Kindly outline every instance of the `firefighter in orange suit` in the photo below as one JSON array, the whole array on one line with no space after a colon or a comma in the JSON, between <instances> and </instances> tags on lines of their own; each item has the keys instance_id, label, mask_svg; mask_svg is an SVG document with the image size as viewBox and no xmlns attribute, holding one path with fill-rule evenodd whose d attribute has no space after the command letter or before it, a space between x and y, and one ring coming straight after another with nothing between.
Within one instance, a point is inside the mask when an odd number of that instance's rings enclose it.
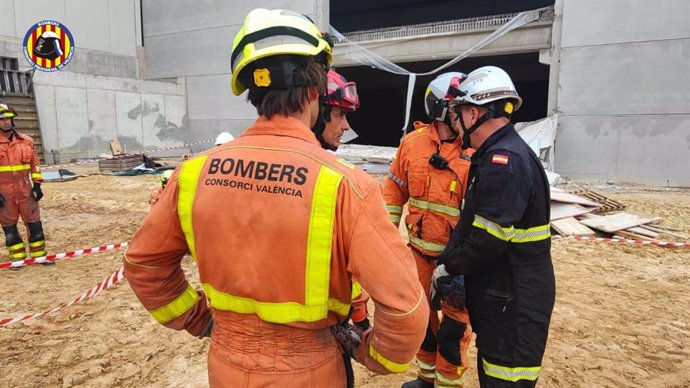
<instances>
[{"instance_id":1,"label":"firefighter in orange suit","mask_svg":"<svg viewBox=\"0 0 690 388\"><path fill-rule=\"evenodd\" d=\"M401 218L403 206L407 203L409 212L404 221L408 231L409 245L415 258L420 280L428 296L433 272L436 267L436 258L443 250L450 237L453 227L458 223L461 203L467 186L472 150L461 151L461 137L450 124L448 102L455 97L447 95L452 82L458 83L466 76L461 73L453 72L440 75L429 84L425 96L425 107L427 115L434 121L430 124L415 122L415 130L405 137L392 164L389 176L385 183L384 196L391 221L398 225ZM404 384L403 388L444 387L462 387L468 365L467 354L471 333L467 311L464 307L464 291L460 289L454 303L445 302L441 305L442 321L436 311L431 311L426 336L416 358L419 369L417 379ZM457 282L462 286L462 277Z\"/></svg>"},{"instance_id":2,"label":"firefighter in orange suit","mask_svg":"<svg viewBox=\"0 0 690 388\"><path fill-rule=\"evenodd\" d=\"M414 260L387 217L380 188L374 179L322 149L312 129L320 118L326 87L326 72L331 61L331 43L307 17L293 11L256 9L248 14L234 41L231 58L233 94L239 95L248 89L248 100L255 106L260 117L236 139L181 164L131 242L125 258L125 274L136 295L155 320L172 329L185 330L194 335L211 337L208 365L210 387L344 387L352 385L352 373L347 367L351 356L375 373L399 373L407 371L422 340L429 312L423 289L418 280ZM374 328L363 333L345 322L350 311L353 276L368 290L375 304ZM187 281L179 262L188 251L197 262L202 290L194 290Z\"/></svg>"},{"instance_id":3,"label":"firefighter in orange suit","mask_svg":"<svg viewBox=\"0 0 690 388\"><path fill-rule=\"evenodd\" d=\"M32 138L26 135L18 133L14 128L14 119L18 114L7 104L0 102L0 223L5 234L6 246L11 260L19 260L27 258L26 246L16 225L20 215L28 229L29 241L29 254L32 258L46 255L44 234L40 218L40 212L38 202L43 196L41 185L43 179L40 170L40 163Z\"/></svg>"}]
</instances>

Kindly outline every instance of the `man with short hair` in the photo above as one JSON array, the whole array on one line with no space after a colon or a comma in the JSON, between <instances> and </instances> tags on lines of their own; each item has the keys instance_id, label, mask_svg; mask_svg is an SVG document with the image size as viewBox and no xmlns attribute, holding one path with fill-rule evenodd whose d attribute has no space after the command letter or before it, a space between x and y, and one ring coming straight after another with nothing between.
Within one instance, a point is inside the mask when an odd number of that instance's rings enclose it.
<instances>
[{"instance_id":1,"label":"man with short hair","mask_svg":"<svg viewBox=\"0 0 690 388\"><path fill-rule=\"evenodd\" d=\"M470 181L459 223L454 230L450 241L439 258L440 264L434 272L432 294L453 275L465 275L466 299L472 326L477 336L479 382L482 388L534 388L539 375L555 298L555 282L550 250L550 193L549 184L540 160L517 133L510 121L513 112L520 108L522 102L508 74L500 68L487 65L472 72L450 93L455 96L451 110L453 122L463 130L463 147L475 148L469 177Z\"/></svg>"},{"instance_id":2,"label":"man with short hair","mask_svg":"<svg viewBox=\"0 0 690 388\"><path fill-rule=\"evenodd\" d=\"M40 216L40 211L38 203L43 196L41 185L43 179L40 169L40 161L36 153L33 141L30 136L18 133L15 129L14 118L19 115L7 104L0 101L0 222L5 235L5 240L10 260L19 260L27 258L26 247L16 225L20 216L26 225L29 236L29 257L34 258L47 255L45 247L45 239ZM47 262L43 265L52 265L54 262Z\"/></svg>"},{"instance_id":3,"label":"man with short hair","mask_svg":"<svg viewBox=\"0 0 690 388\"><path fill-rule=\"evenodd\" d=\"M239 95L248 90L248 98L260 116L255 123L232 142L184 162L175 171L161 197L132 240L125 258L125 275L138 298L156 320L167 327L212 338L208 361L210 387L347 387L355 382L349 365L350 355L375 373L405 373L423 337L428 310L412 257L387 217L378 183L371 177L321 148L313 130L322 115L320 99L326 92L326 74L331 62L331 43L306 16L287 10L256 9L248 14L234 41L231 62L233 93ZM353 276L368 290L376 306L373 329L363 333L345 322L350 314ZM187 281L179 262L188 251L197 262L202 291L196 291Z\"/></svg>"}]
</instances>

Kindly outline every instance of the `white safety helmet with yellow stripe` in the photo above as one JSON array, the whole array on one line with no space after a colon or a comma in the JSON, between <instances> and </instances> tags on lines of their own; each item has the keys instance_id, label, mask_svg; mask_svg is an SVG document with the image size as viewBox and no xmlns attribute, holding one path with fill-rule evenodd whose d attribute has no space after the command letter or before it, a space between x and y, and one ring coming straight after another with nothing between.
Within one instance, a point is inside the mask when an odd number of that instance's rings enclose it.
<instances>
[{"instance_id":1,"label":"white safety helmet with yellow stripe","mask_svg":"<svg viewBox=\"0 0 690 388\"><path fill-rule=\"evenodd\" d=\"M292 73L297 64L291 64L290 56L312 56L327 69L332 61L332 43L327 34L323 34L309 18L297 12L281 9L270 10L259 8L252 11L247 15L241 28L235 37L231 57L231 68L232 74L231 85L234 94L239 96L247 89L285 89L292 86L306 86L293 84ZM286 56L285 60L279 61L261 61L276 56Z\"/></svg>"},{"instance_id":2,"label":"white safety helmet with yellow stripe","mask_svg":"<svg viewBox=\"0 0 690 388\"><path fill-rule=\"evenodd\" d=\"M216 137L215 144L216 146L224 144L233 140L234 140L234 136L228 132L222 132Z\"/></svg>"}]
</instances>

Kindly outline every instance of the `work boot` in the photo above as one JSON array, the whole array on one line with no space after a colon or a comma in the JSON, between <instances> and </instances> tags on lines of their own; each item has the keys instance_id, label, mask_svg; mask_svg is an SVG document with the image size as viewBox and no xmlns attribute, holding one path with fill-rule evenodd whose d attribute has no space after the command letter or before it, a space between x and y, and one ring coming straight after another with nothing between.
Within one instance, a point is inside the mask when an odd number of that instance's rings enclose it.
<instances>
[{"instance_id":1,"label":"work boot","mask_svg":"<svg viewBox=\"0 0 690 388\"><path fill-rule=\"evenodd\" d=\"M409 381L404 383L401 387L402 388L434 388L434 384L423 379L419 377L415 380Z\"/></svg>"}]
</instances>

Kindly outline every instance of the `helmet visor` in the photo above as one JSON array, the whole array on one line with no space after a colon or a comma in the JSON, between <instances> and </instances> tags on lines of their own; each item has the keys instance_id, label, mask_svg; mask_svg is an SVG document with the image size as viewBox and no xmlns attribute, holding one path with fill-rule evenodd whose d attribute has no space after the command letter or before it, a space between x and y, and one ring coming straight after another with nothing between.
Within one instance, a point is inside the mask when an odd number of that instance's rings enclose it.
<instances>
[{"instance_id":1,"label":"helmet visor","mask_svg":"<svg viewBox=\"0 0 690 388\"><path fill-rule=\"evenodd\" d=\"M16 112L6 104L0 104L0 117L8 118L12 118L16 116Z\"/></svg>"}]
</instances>

